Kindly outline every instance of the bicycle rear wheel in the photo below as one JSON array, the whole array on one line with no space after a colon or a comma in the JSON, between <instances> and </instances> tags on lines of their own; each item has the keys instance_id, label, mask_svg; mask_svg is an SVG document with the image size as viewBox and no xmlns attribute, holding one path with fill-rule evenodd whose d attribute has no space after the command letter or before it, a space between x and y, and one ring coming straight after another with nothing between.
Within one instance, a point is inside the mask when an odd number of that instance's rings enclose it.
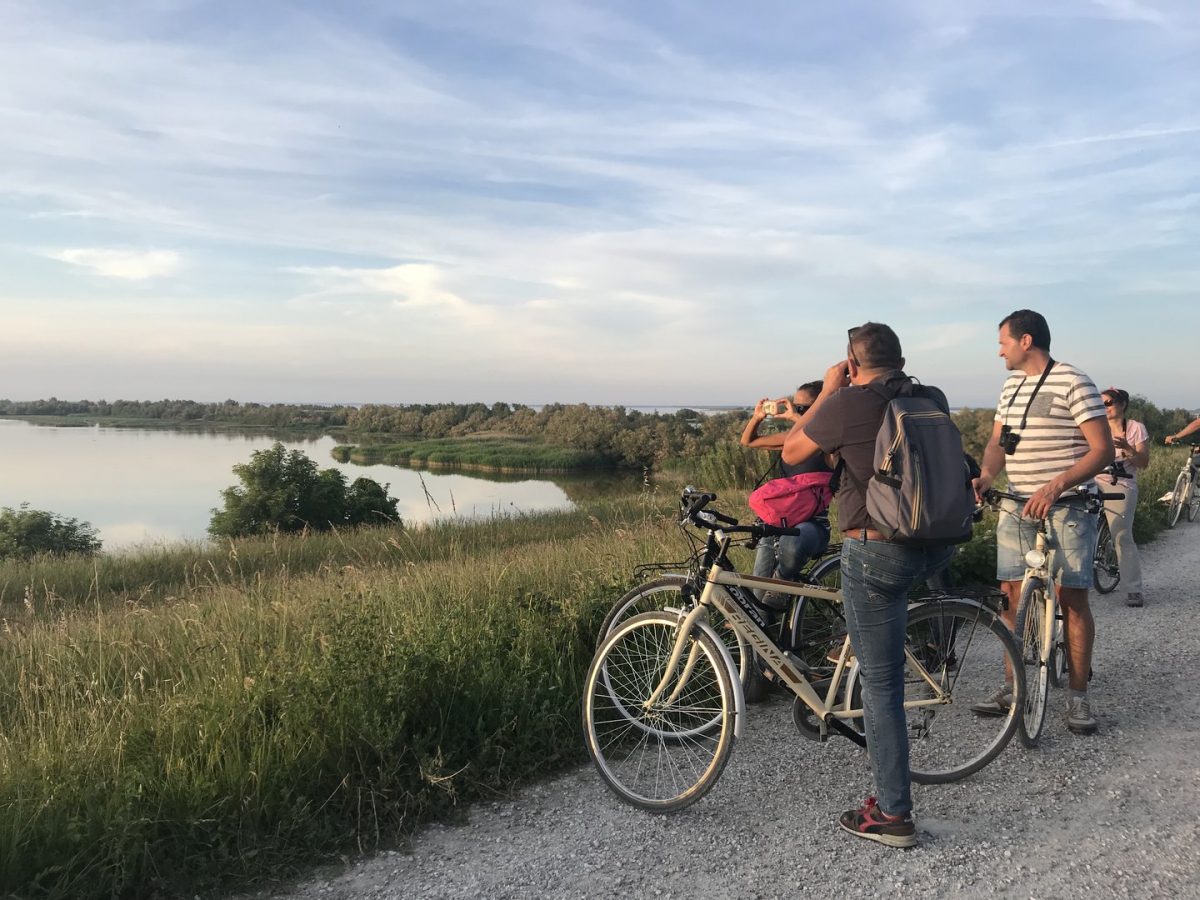
<instances>
[{"instance_id":1,"label":"bicycle rear wheel","mask_svg":"<svg viewBox=\"0 0 1200 900\"><path fill-rule=\"evenodd\" d=\"M937 599L910 608L906 641L905 703L909 740L911 778L918 783L946 783L964 778L982 769L1004 749L1017 727L1017 708L1025 695L1016 645L1006 625L988 607L963 599ZM970 706L986 701L1005 682L1007 665L1019 673L1014 682L1015 704L1004 717L984 717L973 714Z\"/></svg>"},{"instance_id":2,"label":"bicycle rear wheel","mask_svg":"<svg viewBox=\"0 0 1200 900\"><path fill-rule=\"evenodd\" d=\"M1194 480L1190 484L1191 489L1190 494L1190 499L1187 510L1187 517L1189 522L1194 522L1200 512L1200 492L1197 492Z\"/></svg>"},{"instance_id":3,"label":"bicycle rear wheel","mask_svg":"<svg viewBox=\"0 0 1200 900\"><path fill-rule=\"evenodd\" d=\"M608 787L624 801L648 811L669 812L688 806L706 794L723 771L734 742L735 688L715 641L697 628L689 637L683 654L671 672L666 669L680 629L677 617L665 612L647 612L620 623L599 648L585 679L583 723L588 752ZM666 675L667 687L652 705L648 702Z\"/></svg>"},{"instance_id":4,"label":"bicycle rear wheel","mask_svg":"<svg viewBox=\"0 0 1200 900\"><path fill-rule=\"evenodd\" d=\"M1055 688L1067 687L1069 670L1069 659L1061 609L1056 617L1050 652L1049 673L1050 685Z\"/></svg>"},{"instance_id":5,"label":"bicycle rear wheel","mask_svg":"<svg viewBox=\"0 0 1200 900\"><path fill-rule=\"evenodd\" d=\"M1093 564L1093 579L1096 590L1102 594L1111 593L1120 583L1120 572L1113 539L1106 514L1101 510L1098 528L1098 537Z\"/></svg>"},{"instance_id":6,"label":"bicycle rear wheel","mask_svg":"<svg viewBox=\"0 0 1200 900\"><path fill-rule=\"evenodd\" d=\"M1167 513L1167 527L1172 528L1176 525L1184 504L1188 499L1191 486L1191 479L1187 471L1181 471L1177 478L1170 500Z\"/></svg>"},{"instance_id":7,"label":"bicycle rear wheel","mask_svg":"<svg viewBox=\"0 0 1200 900\"><path fill-rule=\"evenodd\" d=\"M1047 644L1045 629L1046 605L1051 602L1047 589L1035 578L1024 585L1018 605L1014 630L1021 643L1020 647L1027 691L1018 725L1021 741L1027 748L1036 746L1044 724L1051 676L1050 648Z\"/></svg>"},{"instance_id":8,"label":"bicycle rear wheel","mask_svg":"<svg viewBox=\"0 0 1200 900\"><path fill-rule=\"evenodd\" d=\"M833 665L828 660L829 655L840 650L846 631L846 625L840 604L816 597L800 597L797 601L791 619L790 635L791 645L796 656L815 672L827 669L832 672ZM830 590L841 590L840 557L832 556L822 560L806 575L806 580L817 586Z\"/></svg>"}]
</instances>

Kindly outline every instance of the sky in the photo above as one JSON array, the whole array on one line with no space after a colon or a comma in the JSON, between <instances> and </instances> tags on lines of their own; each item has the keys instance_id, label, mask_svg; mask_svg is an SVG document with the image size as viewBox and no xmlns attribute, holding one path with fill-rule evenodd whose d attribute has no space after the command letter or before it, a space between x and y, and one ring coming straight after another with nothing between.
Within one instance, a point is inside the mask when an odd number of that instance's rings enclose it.
<instances>
[{"instance_id":1,"label":"sky","mask_svg":"<svg viewBox=\"0 0 1200 900\"><path fill-rule=\"evenodd\" d=\"M1194 344L1200 322L1200 6L1190 0L948 0L824 3L705 0L364 2L129 0L118 4L0 1L0 397L351 403L481 402L718 405L783 395L844 356L846 327L874 319L897 329L912 374L944 388L954 406L993 406L1005 373L997 352L997 322L1016 308L1038 309L1051 323L1054 355L1164 407L1200 407Z\"/></svg>"}]
</instances>

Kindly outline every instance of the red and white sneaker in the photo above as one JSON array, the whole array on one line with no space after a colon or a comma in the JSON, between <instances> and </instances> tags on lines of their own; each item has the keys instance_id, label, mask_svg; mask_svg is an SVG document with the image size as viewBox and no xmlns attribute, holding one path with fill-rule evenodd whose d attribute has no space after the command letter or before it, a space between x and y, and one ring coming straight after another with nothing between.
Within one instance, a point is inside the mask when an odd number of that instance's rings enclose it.
<instances>
[{"instance_id":1,"label":"red and white sneaker","mask_svg":"<svg viewBox=\"0 0 1200 900\"><path fill-rule=\"evenodd\" d=\"M915 824L911 814L893 816L884 813L878 805L875 797L869 797L863 807L843 813L839 820L840 828L856 836L878 842L890 847L905 848L916 846L917 841Z\"/></svg>"}]
</instances>

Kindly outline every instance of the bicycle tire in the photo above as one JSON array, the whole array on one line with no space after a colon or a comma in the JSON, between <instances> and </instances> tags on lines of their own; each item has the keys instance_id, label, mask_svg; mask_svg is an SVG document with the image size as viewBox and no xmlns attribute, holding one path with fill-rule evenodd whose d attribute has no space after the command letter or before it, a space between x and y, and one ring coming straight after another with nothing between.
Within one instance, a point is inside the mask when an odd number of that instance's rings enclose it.
<instances>
[{"instance_id":1,"label":"bicycle tire","mask_svg":"<svg viewBox=\"0 0 1200 900\"><path fill-rule=\"evenodd\" d=\"M1049 648L1045 646L1044 621L1046 604L1050 602L1049 592L1037 578L1024 583L1018 604L1014 631L1020 642L1021 658L1025 677L1026 695L1018 725L1018 733L1023 744L1030 749L1037 745L1045 720L1050 682L1050 669Z\"/></svg>"},{"instance_id":2,"label":"bicycle tire","mask_svg":"<svg viewBox=\"0 0 1200 900\"><path fill-rule=\"evenodd\" d=\"M825 670L832 672L833 665L827 660L830 653L840 649L846 630L845 618L840 604L820 598L810 597L799 597L793 611L790 628L790 645L794 654L815 673ZM805 579L817 586L831 590L841 590L840 558L835 556L822 559L808 574Z\"/></svg>"},{"instance_id":3,"label":"bicycle tire","mask_svg":"<svg viewBox=\"0 0 1200 900\"><path fill-rule=\"evenodd\" d=\"M1173 528L1177 524L1184 501L1191 487L1191 477L1187 471L1181 471L1176 480L1172 493L1167 512L1167 528Z\"/></svg>"},{"instance_id":4,"label":"bicycle tire","mask_svg":"<svg viewBox=\"0 0 1200 900\"><path fill-rule=\"evenodd\" d=\"M925 784L949 783L973 775L993 760L1006 747L1017 727L1017 704L1023 701L1024 684L1020 674L1018 649L1007 626L992 610L972 600L936 598L910 606L905 646L917 663L910 659L905 665L905 698L909 748L909 765L912 781ZM1013 686L1016 701L1005 716L984 718L971 712L972 704L984 702L1006 678L1006 665L1018 673ZM932 679L946 696L942 704L927 706L913 706L931 698L934 692L924 675ZM860 673L856 664L846 687L852 700L859 695Z\"/></svg>"},{"instance_id":5,"label":"bicycle tire","mask_svg":"<svg viewBox=\"0 0 1200 900\"><path fill-rule=\"evenodd\" d=\"M667 612L646 612L619 623L597 651L585 678L583 725L588 752L606 785L623 801L644 810L663 813L679 810L699 800L713 787L727 763L733 745L736 710L735 685L714 639L697 628L690 637L691 648L677 663L668 688L651 709L645 705L661 681L678 634L679 618ZM682 686L674 681L686 675Z\"/></svg>"},{"instance_id":6,"label":"bicycle tire","mask_svg":"<svg viewBox=\"0 0 1200 900\"><path fill-rule=\"evenodd\" d=\"M1187 510L1187 518L1189 522L1194 522L1200 512L1200 492L1197 492L1193 477L1190 485L1191 489L1190 494L1190 499Z\"/></svg>"},{"instance_id":7,"label":"bicycle tire","mask_svg":"<svg viewBox=\"0 0 1200 900\"><path fill-rule=\"evenodd\" d=\"M1120 581L1120 571L1111 530L1105 513L1101 510L1098 528L1098 538L1093 563L1093 581L1095 589L1101 594L1108 594L1115 590Z\"/></svg>"},{"instance_id":8,"label":"bicycle tire","mask_svg":"<svg viewBox=\"0 0 1200 900\"><path fill-rule=\"evenodd\" d=\"M620 623L643 612L656 611L669 607L689 609L694 605L695 599L686 595L688 576L681 574L668 574L635 586L615 602L603 621L599 634L598 646L604 641ZM752 655L737 632L727 627L720 612L713 607L708 614L715 631L721 636L733 659L748 700L752 700Z\"/></svg>"},{"instance_id":9,"label":"bicycle tire","mask_svg":"<svg viewBox=\"0 0 1200 900\"><path fill-rule=\"evenodd\" d=\"M1069 672L1069 658L1061 610L1056 616L1054 634L1050 651L1049 673L1050 683L1052 687L1061 689L1067 687Z\"/></svg>"}]
</instances>

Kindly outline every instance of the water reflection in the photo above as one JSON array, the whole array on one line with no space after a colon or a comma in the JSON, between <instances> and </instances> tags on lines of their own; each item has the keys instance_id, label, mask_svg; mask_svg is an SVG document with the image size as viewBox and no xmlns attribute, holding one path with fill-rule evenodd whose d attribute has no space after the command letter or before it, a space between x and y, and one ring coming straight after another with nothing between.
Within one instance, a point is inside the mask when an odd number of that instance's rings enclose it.
<instances>
[{"instance_id":1,"label":"water reflection","mask_svg":"<svg viewBox=\"0 0 1200 900\"><path fill-rule=\"evenodd\" d=\"M212 507L220 505L220 491L236 482L231 467L248 460L253 450L269 447L277 438L290 449L300 449L322 466L340 469L350 481L362 475L390 485L389 493L398 499L398 512L408 522L419 522L452 515L465 517L570 508L573 500L598 495L615 487L612 476L570 476L551 480L507 476L489 477L407 469L380 464L362 465L335 462L330 451L340 441L328 436L316 438L286 434L197 428L187 429L36 426L23 421L0 419L0 507L22 504L88 521L98 528L106 551L162 541L205 538Z\"/></svg>"}]
</instances>

